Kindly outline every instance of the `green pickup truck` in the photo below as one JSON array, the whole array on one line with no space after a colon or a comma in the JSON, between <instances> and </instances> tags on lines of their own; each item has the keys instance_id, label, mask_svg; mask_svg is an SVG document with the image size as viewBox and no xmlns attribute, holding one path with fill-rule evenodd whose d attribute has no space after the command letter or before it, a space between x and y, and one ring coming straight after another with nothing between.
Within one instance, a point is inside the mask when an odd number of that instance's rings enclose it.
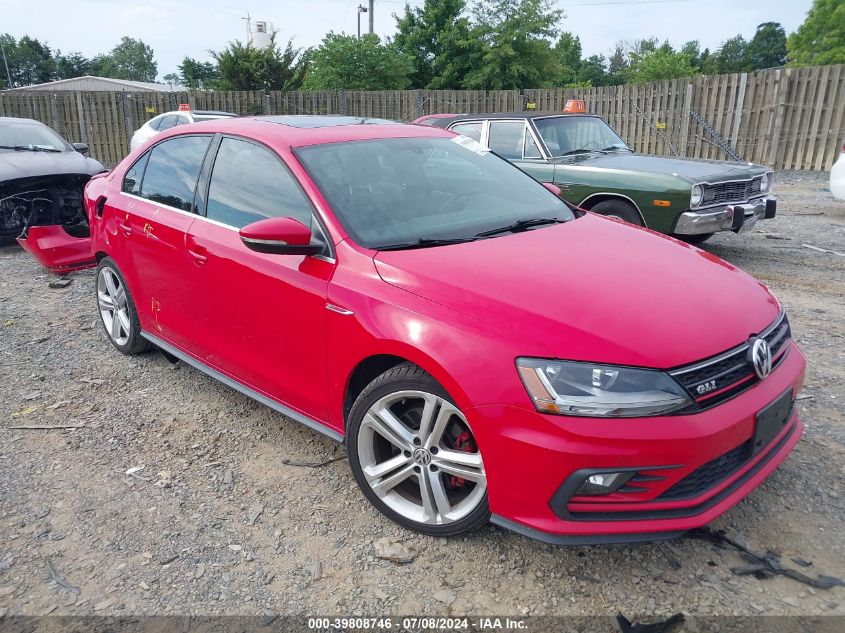
<instances>
[{"instance_id":1,"label":"green pickup truck","mask_svg":"<svg viewBox=\"0 0 845 633\"><path fill-rule=\"evenodd\" d=\"M749 229L761 220L776 217L776 198L772 195L773 173L764 166L748 163L652 156L634 153L601 117L595 115L527 112L469 115L436 114L422 117L413 123L445 128L471 138L515 164L541 182L553 184L560 188L564 199L581 208L612 216L695 243L700 243L720 231L740 232Z\"/></svg>"}]
</instances>

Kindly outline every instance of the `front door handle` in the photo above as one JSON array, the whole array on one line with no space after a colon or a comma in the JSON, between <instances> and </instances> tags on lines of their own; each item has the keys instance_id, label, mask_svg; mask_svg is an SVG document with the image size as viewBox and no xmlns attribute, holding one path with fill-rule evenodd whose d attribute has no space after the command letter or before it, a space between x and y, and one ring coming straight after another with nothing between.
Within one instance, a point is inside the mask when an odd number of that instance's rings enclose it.
<instances>
[{"instance_id":1,"label":"front door handle","mask_svg":"<svg viewBox=\"0 0 845 633\"><path fill-rule=\"evenodd\" d=\"M208 259L207 256L200 252L191 249L187 249L189 254L197 265L202 265L206 263Z\"/></svg>"}]
</instances>

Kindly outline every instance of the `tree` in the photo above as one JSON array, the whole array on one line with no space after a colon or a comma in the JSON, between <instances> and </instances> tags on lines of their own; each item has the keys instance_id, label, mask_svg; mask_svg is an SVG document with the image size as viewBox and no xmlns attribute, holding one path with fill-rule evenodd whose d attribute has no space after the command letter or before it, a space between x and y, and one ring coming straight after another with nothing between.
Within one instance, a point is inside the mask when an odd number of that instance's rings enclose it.
<instances>
[{"instance_id":1,"label":"tree","mask_svg":"<svg viewBox=\"0 0 845 633\"><path fill-rule=\"evenodd\" d=\"M179 82L185 85L190 90L198 90L209 89L213 87L219 79L219 74L217 66L210 62L201 62L197 60L186 56L178 67L179 71Z\"/></svg>"},{"instance_id":2,"label":"tree","mask_svg":"<svg viewBox=\"0 0 845 633\"><path fill-rule=\"evenodd\" d=\"M92 62L92 72L98 76L137 81L154 82L157 75L157 64L154 60L154 54L152 48L139 39L123 36L120 41L109 53L96 56Z\"/></svg>"},{"instance_id":3,"label":"tree","mask_svg":"<svg viewBox=\"0 0 845 633\"><path fill-rule=\"evenodd\" d=\"M758 25L754 36L747 46L747 60L753 70L785 66L787 57L787 39L785 31L779 23L773 22L767 22Z\"/></svg>"},{"instance_id":4,"label":"tree","mask_svg":"<svg viewBox=\"0 0 845 633\"><path fill-rule=\"evenodd\" d=\"M752 68L748 55L748 45L743 36L740 34L723 42L721 46L713 57L712 63L709 65L708 70L719 74L745 72L750 71Z\"/></svg>"},{"instance_id":5,"label":"tree","mask_svg":"<svg viewBox=\"0 0 845 633\"><path fill-rule=\"evenodd\" d=\"M582 64L582 47L579 37L569 32L563 32L560 37L554 48L555 53L559 67L558 78L556 84L565 87L579 83L579 76Z\"/></svg>"},{"instance_id":6,"label":"tree","mask_svg":"<svg viewBox=\"0 0 845 633\"><path fill-rule=\"evenodd\" d=\"M411 83L410 78L415 69L412 57L392 46L384 44L376 34L367 34L359 38L354 36L329 32L323 39L321 45L309 53L310 69L306 82L306 88L313 90L397 90L406 89Z\"/></svg>"},{"instance_id":7,"label":"tree","mask_svg":"<svg viewBox=\"0 0 845 633\"><path fill-rule=\"evenodd\" d=\"M579 83L588 84L591 86L598 86L609 85L610 77L607 72L606 58L602 55L593 55L582 61L578 77Z\"/></svg>"},{"instance_id":8,"label":"tree","mask_svg":"<svg viewBox=\"0 0 845 633\"><path fill-rule=\"evenodd\" d=\"M686 53L675 51L662 45L660 48L642 54L634 52L630 54L629 66L625 71L625 75L629 83L642 83L654 81L659 81L694 75L697 71L691 62L691 57Z\"/></svg>"},{"instance_id":9,"label":"tree","mask_svg":"<svg viewBox=\"0 0 845 633\"><path fill-rule=\"evenodd\" d=\"M680 52L688 55L692 66L699 72L704 72L704 68L708 65L711 55L709 49L705 48L702 52L699 40L694 40L686 42L681 48Z\"/></svg>"},{"instance_id":10,"label":"tree","mask_svg":"<svg viewBox=\"0 0 845 633\"><path fill-rule=\"evenodd\" d=\"M62 54L60 50L57 50L54 55L55 79L60 80L83 76L90 74L91 65L91 61L85 57L79 52L73 52L66 54Z\"/></svg>"},{"instance_id":11,"label":"tree","mask_svg":"<svg viewBox=\"0 0 845 633\"><path fill-rule=\"evenodd\" d=\"M628 57L622 42L616 44L616 46L608 61L608 72L605 81L608 85L618 85L624 83L625 73L629 64Z\"/></svg>"},{"instance_id":12,"label":"tree","mask_svg":"<svg viewBox=\"0 0 845 633\"><path fill-rule=\"evenodd\" d=\"M814 0L804 22L787 40L788 56L789 64L793 66L834 64L845 63L845 3L841 0Z\"/></svg>"},{"instance_id":13,"label":"tree","mask_svg":"<svg viewBox=\"0 0 845 633\"><path fill-rule=\"evenodd\" d=\"M466 87L484 89L519 89L529 87L552 86L558 73L558 65L550 40L557 35L560 23L564 16L563 11L554 8L552 0L484 0L476 3L472 9L477 32L482 39L483 49L479 66L467 76Z\"/></svg>"},{"instance_id":14,"label":"tree","mask_svg":"<svg viewBox=\"0 0 845 633\"><path fill-rule=\"evenodd\" d=\"M0 35L4 49L13 87L27 86L52 81L54 73L54 61L49 47L38 40L25 35L16 41L14 37L7 33ZM5 67L0 68L4 86L6 82Z\"/></svg>"},{"instance_id":15,"label":"tree","mask_svg":"<svg viewBox=\"0 0 845 633\"><path fill-rule=\"evenodd\" d=\"M422 7L411 8L407 3L401 17L394 14L397 24L397 33L393 41L394 48L411 58L413 66L410 81L413 87L433 89L457 89L462 87L464 79L473 67L480 53L480 42L473 34L468 19L465 15L466 0L426 0Z\"/></svg>"},{"instance_id":16,"label":"tree","mask_svg":"<svg viewBox=\"0 0 845 633\"><path fill-rule=\"evenodd\" d=\"M231 42L227 48L219 52L210 52L216 61L218 74L217 87L222 90L275 90L286 91L297 90L302 86L308 66L308 60L301 50L293 47L292 40L288 41L283 51L277 44L273 33L269 47L258 49L249 42L245 45L238 41Z\"/></svg>"}]
</instances>

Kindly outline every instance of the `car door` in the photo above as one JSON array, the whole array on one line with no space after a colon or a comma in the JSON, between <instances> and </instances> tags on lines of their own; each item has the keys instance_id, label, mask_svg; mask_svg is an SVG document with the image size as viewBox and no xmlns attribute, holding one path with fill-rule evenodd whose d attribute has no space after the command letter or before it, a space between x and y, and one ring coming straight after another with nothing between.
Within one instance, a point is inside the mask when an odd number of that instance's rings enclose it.
<instances>
[{"instance_id":1,"label":"car door","mask_svg":"<svg viewBox=\"0 0 845 633\"><path fill-rule=\"evenodd\" d=\"M196 216L194 198L201 169L213 135L187 135L167 139L151 148L127 171L122 186L120 207L123 217L118 214L116 238L127 242L121 251L128 264L124 265L144 330L190 352L192 345L194 322L193 308L185 281L193 263L185 249L186 233Z\"/></svg>"},{"instance_id":2,"label":"car door","mask_svg":"<svg viewBox=\"0 0 845 633\"><path fill-rule=\"evenodd\" d=\"M188 280L196 316L196 341L204 362L250 388L318 419L327 419L327 376L325 338L327 285L334 268L331 251L315 213L314 208L290 170L276 152L256 142L240 138L225 136L219 139L203 190L205 217L198 218L188 232L187 248L192 260ZM314 238L326 244L323 256L279 255L260 253L248 249L239 237L239 228L268 217L292 217L313 228Z\"/></svg>"},{"instance_id":3,"label":"car door","mask_svg":"<svg viewBox=\"0 0 845 633\"><path fill-rule=\"evenodd\" d=\"M533 132L526 120L498 120L492 119L487 122L486 143L487 147L502 157L517 165L524 171L541 182L551 182L549 175L554 172L548 168L549 163L543 156Z\"/></svg>"}]
</instances>

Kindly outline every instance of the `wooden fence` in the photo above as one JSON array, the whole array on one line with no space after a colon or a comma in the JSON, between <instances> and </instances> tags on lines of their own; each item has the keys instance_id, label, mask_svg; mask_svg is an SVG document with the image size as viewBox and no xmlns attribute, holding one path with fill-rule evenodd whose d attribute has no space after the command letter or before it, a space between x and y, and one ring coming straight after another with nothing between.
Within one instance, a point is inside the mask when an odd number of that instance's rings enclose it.
<instances>
[{"instance_id":1,"label":"wooden fence","mask_svg":"<svg viewBox=\"0 0 845 633\"><path fill-rule=\"evenodd\" d=\"M643 84L593 88L588 90L550 89L529 89L521 91L387 91L263 92L259 91L174 93L126 92L56 92L28 91L0 92L0 116L32 117L49 125L72 142L88 142L92 156L111 166L127 153L130 135L145 121L162 112L177 109L180 103L188 103L195 109L223 110L243 114L345 114L407 121L430 113L516 111L527 109L561 111L568 98L584 97L588 111L602 115L637 152L715 159L728 158L714 136L695 117L695 113L744 160L768 164L777 169L827 170L834 162L845 137L845 64L815 67L774 69L752 73L696 77Z\"/></svg>"}]
</instances>

